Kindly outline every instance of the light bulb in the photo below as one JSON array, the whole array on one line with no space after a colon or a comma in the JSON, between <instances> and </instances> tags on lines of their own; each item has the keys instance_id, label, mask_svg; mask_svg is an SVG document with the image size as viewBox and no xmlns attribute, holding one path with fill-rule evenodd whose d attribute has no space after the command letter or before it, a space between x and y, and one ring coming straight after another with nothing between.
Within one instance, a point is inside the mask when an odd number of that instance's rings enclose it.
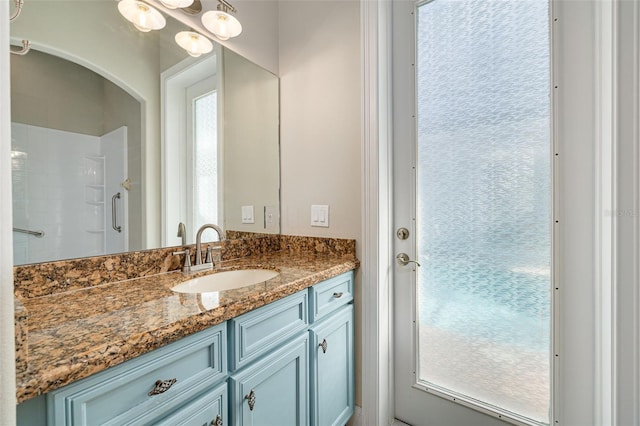
<instances>
[{"instance_id":1,"label":"light bulb","mask_svg":"<svg viewBox=\"0 0 640 426\"><path fill-rule=\"evenodd\" d=\"M204 26L221 40L227 40L230 38L238 36L242 31L242 26L238 20L235 17L224 11L217 10L215 11L209 11L202 15L202 22Z\"/></svg>"},{"instance_id":2,"label":"light bulb","mask_svg":"<svg viewBox=\"0 0 640 426\"><path fill-rule=\"evenodd\" d=\"M157 10L144 2L136 0L121 0L118 4L118 11L139 30L143 32L148 32L152 30L158 30L162 28L166 25L166 21L163 15Z\"/></svg>"},{"instance_id":3,"label":"light bulb","mask_svg":"<svg viewBox=\"0 0 640 426\"><path fill-rule=\"evenodd\" d=\"M169 9L185 8L193 4L194 0L160 0L160 1L163 5Z\"/></svg>"},{"instance_id":4,"label":"light bulb","mask_svg":"<svg viewBox=\"0 0 640 426\"><path fill-rule=\"evenodd\" d=\"M187 51L188 54L193 57L197 57L210 52L213 50L213 45L209 39L195 32L189 31L183 31L176 34L175 39L177 44Z\"/></svg>"}]
</instances>

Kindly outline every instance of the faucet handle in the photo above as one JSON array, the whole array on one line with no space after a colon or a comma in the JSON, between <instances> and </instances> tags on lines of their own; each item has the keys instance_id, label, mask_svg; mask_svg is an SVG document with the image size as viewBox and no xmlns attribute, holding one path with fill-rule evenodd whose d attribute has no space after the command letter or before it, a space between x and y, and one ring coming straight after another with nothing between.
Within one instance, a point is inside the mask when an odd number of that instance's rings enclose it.
<instances>
[{"instance_id":1,"label":"faucet handle","mask_svg":"<svg viewBox=\"0 0 640 426\"><path fill-rule=\"evenodd\" d=\"M183 270L188 270L191 266L190 251L189 249L185 249L185 250L173 252L172 255L178 255L185 254L185 259L183 267Z\"/></svg>"},{"instance_id":2,"label":"faucet handle","mask_svg":"<svg viewBox=\"0 0 640 426\"><path fill-rule=\"evenodd\" d=\"M205 262L203 263L213 263L212 254L212 248L209 246L208 245L206 252L205 258Z\"/></svg>"}]
</instances>

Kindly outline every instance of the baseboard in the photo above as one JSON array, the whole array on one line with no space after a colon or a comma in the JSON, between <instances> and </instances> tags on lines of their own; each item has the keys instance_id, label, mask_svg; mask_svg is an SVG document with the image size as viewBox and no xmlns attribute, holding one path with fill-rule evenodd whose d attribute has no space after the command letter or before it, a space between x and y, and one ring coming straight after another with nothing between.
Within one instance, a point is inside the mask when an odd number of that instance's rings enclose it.
<instances>
[{"instance_id":1,"label":"baseboard","mask_svg":"<svg viewBox=\"0 0 640 426\"><path fill-rule=\"evenodd\" d=\"M362 411L361 407L356 405L354 411L354 413L350 419L347 424L347 426L363 426L362 421Z\"/></svg>"}]
</instances>

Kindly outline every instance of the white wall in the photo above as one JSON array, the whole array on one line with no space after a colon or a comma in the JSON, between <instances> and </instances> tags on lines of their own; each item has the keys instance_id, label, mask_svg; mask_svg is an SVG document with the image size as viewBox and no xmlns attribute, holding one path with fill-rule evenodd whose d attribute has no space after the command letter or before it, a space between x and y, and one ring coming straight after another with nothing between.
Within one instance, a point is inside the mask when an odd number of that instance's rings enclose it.
<instances>
[{"instance_id":1,"label":"white wall","mask_svg":"<svg viewBox=\"0 0 640 426\"><path fill-rule=\"evenodd\" d=\"M282 1L280 5L280 42L281 140L282 234L351 238L359 238L361 221L360 202L360 137L361 127L360 104L361 95L359 2L355 1ZM330 228L310 227L310 207L314 204L330 205Z\"/></svg>"}]
</instances>

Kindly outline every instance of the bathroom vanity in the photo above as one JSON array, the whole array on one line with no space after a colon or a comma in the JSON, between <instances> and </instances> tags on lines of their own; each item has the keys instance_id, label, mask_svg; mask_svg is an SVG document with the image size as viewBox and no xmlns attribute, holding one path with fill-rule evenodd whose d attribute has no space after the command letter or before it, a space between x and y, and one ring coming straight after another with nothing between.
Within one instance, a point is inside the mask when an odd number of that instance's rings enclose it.
<instances>
[{"instance_id":1,"label":"bathroom vanity","mask_svg":"<svg viewBox=\"0 0 640 426\"><path fill-rule=\"evenodd\" d=\"M331 254L276 252L224 262L226 268L262 267L279 271L279 276L264 282L216 294L177 294L170 289L190 277L174 272L23 300L30 319L44 319L46 315L36 311L46 303L55 310L47 325L28 327L27 371L18 377L18 396L24 402L18 406L18 424L75 425L111 424L218 425L344 425L354 411L354 360L353 301L355 257ZM108 306L97 306L96 300L105 300ZM66 299L66 306L54 307ZM58 321L56 315L67 316Z\"/></svg>"}]
</instances>

